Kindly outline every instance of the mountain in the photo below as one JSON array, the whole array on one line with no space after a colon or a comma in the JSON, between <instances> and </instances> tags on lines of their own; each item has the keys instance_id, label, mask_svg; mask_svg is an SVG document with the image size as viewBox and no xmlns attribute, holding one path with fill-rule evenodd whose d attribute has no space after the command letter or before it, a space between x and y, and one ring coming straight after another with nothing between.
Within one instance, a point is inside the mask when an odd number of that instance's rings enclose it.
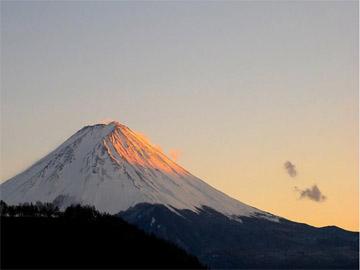
<instances>
[{"instance_id":1,"label":"mountain","mask_svg":"<svg viewBox=\"0 0 360 270\"><path fill-rule=\"evenodd\" d=\"M48 155L20 174L10 179L1 185L2 199L9 204L40 201L45 202L54 202L60 206L65 207L72 204L94 205L97 210L114 214L127 209L139 203L162 204L175 211L174 209L187 209L197 212L203 205L212 208L230 217L247 216L262 216L277 222L277 217L242 203L217 190L191 174L170 159L156 147L152 145L144 136L131 130L127 127L116 122L84 127Z\"/></svg>"},{"instance_id":2,"label":"mountain","mask_svg":"<svg viewBox=\"0 0 360 270\"><path fill-rule=\"evenodd\" d=\"M268 219L242 216L240 221L232 219L217 211L204 206L199 213L184 209L178 210L176 214L162 205L156 205L144 203L131 208L119 214L124 220L137 226L147 232L158 236L174 243L188 252L197 256L201 262L215 269L233 268L252 269L343 269L358 269L359 263L359 234L355 232L349 232L334 226L319 228L279 218L279 222L273 222Z\"/></svg>"},{"instance_id":3,"label":"mountain","mask_svg":"<svg viewBox=\"0 0 360 270\"><path fill-rule=\"evenodd\" d=\"M335 227L317 228L284 219L240 202L215 189L176 164L143 136L116 122L85 127L77 132L55 150L23 172L0 185L2 200L9 204L17 204L25 202L52 202L63 209L72 204L93 205L99 211L115 214L146 231L171 241L197 257L205 264L218 268L357 268L359 256L358 249L358 233L348 232Z\"/></svg>"}]
</instances>

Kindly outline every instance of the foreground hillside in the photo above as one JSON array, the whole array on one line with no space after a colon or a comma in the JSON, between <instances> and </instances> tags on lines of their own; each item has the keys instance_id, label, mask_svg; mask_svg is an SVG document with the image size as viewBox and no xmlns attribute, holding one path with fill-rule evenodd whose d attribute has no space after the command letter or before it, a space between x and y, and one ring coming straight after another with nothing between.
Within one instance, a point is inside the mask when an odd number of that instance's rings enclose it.
<instances>
[{"instance_id":1,"label":"foreground hillside","mask_svg":"<svg viewBox=\"0 0 360 270\"><path fill-rule=\"evenodd\" d=\"M41 204L18 207L9 207L1 202L1 269L8 268L131 268L203 268L196 258L189 255L184 251L165 241L144 233L135 227L116 217L100 214L92 208L88 207L73 206L66 209L65 213L60 213L51 204Z\"/></svg>"},{"instance_id":2,"label":"foreground hillside","mask_svg":"<svg viewBox=\"0 0 360 270\"><path fill-rule=\"evenodd\" d=\"M359 233L347 231L334 226L318 228L280 218L278 223L265 218L253 217L242 217L233 220L211 208L203 208L197 213L187 210L176 209L176 213L161 205L140 204L119 214L122 218L148 232L175 243L191 254L196 255L199 260L212 268L277 269L359 269Z\"/></svg>"}]
</instances>

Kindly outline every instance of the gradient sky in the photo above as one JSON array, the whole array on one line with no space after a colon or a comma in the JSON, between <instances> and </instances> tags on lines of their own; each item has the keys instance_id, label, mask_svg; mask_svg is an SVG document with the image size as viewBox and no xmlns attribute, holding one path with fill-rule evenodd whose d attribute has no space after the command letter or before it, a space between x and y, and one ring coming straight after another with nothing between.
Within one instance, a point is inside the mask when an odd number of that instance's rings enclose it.
<instances>
[{"instance_id":1,"label":"gradient sky","mask_svg":"<svg viewBox=\"0 0 360 270\"><path fill-rule=\"evenodd\" d=\"M42 2L1 2L1 181L5 181L43 156L83 126L107 119L115 119L135 130L146 134L153 143L161 145L165 152L180 152L178 162L192 173L219 189L243 202L290 219L318 226L334 224L352 230L358 230L358 199L359 195L358 172L358 1L198 2ZM304 190L315 184L327 198L323 203L301 198L294 187ZM299 175L292 178L286 173L283 163L288 160L295 164Z\"/></svg>"}]
</instances>

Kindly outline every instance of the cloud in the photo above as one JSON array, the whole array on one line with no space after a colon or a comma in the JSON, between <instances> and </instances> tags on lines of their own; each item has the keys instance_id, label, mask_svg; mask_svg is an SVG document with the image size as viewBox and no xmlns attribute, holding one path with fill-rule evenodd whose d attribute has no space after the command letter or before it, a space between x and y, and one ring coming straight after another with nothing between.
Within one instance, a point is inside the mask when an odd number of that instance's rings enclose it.
<instances>
[{"instance_id":1,"label":"cloud","mask_svg":"<svg viewBox=\"0 0 360 270\"><path fill-rule=\"evenodd\" d=\"M284 164L284 168L285 168L287 172L290 177L296 177L297 175L297 171L295 166L292 162L288 161L287 160Z\"/></svg>"},{"instance_id":2,"label":"cloud","mask_svg":"<svg viewBox=\"0 0 360 270\"><path fill-rule=\"evenodd\" d=\"M146 135L142 133L137 131L133 131L138 139L139 139L147 143L148 144L152 145L152 144L150 140Z\"/></svg>"},{"instance_id":3,"label":"cloud","mask_svg":"<svg viewBox=\"0 0 360 270\"><path fill-rule=\"evenodd\" d=\"M170 158L174 161L177 161L181 154L181 151L177 149L171 149L169 150L169 154Z\"/></svg>"},{"instance_id":4,"label":"cloud","mask_svg":"<svg viewBox=\"0 0 360 270\"><path fill-rule=\"evenodd\" d=\"M137 138L150 145L159 151L163 153L163 151L160 145L156 144L153 144L150 139L150 138L146 136L146 135L142 133L137 131L132 131L136 134Z\"/></svg>"},{"instance_id":5,"label":"cloud","mask_svg":"<svg viewBox=\"0 0 360 270\"><path fill-rule=\"evenodd\" d=\"M312 188L307 188L303 190L300 189L296 187L294 189L300 193L300 199L307 198L314 201L319 202L326 200L326 196L324 196L316 184L311 187Z\"/></svg>"},{"instance_id":6,"label":"cloud","mask_svg":"<svg viewBox=\"0 0 360 270\"><path fill-rule=\"evenodd\" d=\"M159 151L159 152L164 153L162 147L159 145L155 144L151 145Z\"/></svg>"}]
</instances>

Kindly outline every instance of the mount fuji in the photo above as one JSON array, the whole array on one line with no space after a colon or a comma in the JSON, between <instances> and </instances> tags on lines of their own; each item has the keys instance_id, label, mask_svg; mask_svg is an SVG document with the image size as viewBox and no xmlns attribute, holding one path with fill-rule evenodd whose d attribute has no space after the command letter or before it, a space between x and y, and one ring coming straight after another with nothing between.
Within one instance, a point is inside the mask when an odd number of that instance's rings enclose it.
<instances>
[{"instance_id":1,"label":"mount fuji","mask_svg":"<svg viewBox=\"0 0 360 270\"><path fill-rule=\"evenodd\" d=\"M91 205L100 211L116 215L146 231L172 242L199 258L201 262L213 268L358 268L359 254L359 232L350 232L333 226L318 228L288 220L247 205L232 198L202 181L167 157L159 148L153 145L142 135L117 122L87 126L81 129L50 153L23 172L0 185L1 197L7 204L18 204L28 202L51 202L63 209L73 204Z\"/></svg>"},{"instance_id":2,"label":"mount fuji","mask_svg":"<svg viewBox=\"0 0 360 270\"><path fill-rule=\"evenodd\" d=\"M222 213L229 217L250 216L260 216L277 222L278 217L242 203L213 188L178 165L164 154L161 150L154 146L142 135L117 122L112 122L108 124L99 124L82 128L52 152L20 174L10 179L1 185L2 198L6 203L15 204L40 201L45 202L54 202L63 208L74 203L94 206L97 210L114 214L127 209L140 203L161 204L173 210L178 209L187 209L198 212L202 207L206 206Z\"/></svg>"}]
</instances>

